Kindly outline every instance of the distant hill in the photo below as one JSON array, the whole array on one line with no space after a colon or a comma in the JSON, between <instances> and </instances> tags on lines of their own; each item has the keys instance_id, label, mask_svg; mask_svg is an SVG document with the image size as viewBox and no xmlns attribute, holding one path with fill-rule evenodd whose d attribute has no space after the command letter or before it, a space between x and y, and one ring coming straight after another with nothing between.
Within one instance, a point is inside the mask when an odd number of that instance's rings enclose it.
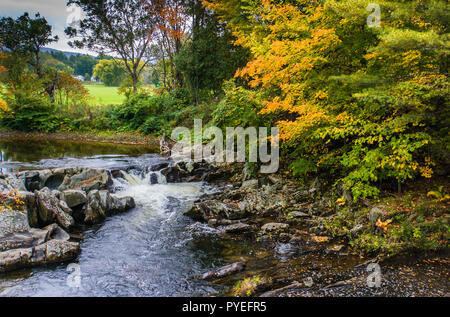
<instances>
[{"instance_id":1,"label":"distant hill","mask_svg":"<svg viewBox=\"0 0 450 317\"><path fill-rule=\"evenodd\" d=\"M63 53L65 56L69 58L74 55L76 56L79 55L90 56L95 57L95 56L88 54L73 52L64 51L50 48L48 48L45 47L40 50L43 52L54 53L59 52Z\"/></svg>"}]
</instances>

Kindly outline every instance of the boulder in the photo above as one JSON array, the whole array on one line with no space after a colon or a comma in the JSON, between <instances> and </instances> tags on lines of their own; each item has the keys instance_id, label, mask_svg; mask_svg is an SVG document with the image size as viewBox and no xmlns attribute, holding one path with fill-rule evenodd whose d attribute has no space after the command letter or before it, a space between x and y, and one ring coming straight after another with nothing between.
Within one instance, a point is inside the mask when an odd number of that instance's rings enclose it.
<instances>
[{"instance_id":1,"label":"boulder","mask_svg":"<svg viewBox=\"0 0 450 317\"><path fill-rule=\"evenodd\" d=\"M280 223L267 223L261 227L261 230L265 232L270 232L281 231L285 230L289 228L289 226L288 224Z\"/></svg>"},{"instance_id":2,"label":"boulder","mask_svg":"<svg viewBox=\"0 0 450 317\"><path fill-rule=\"evenodd\" d=\"M49 189L45 188L40 191L35 191L39 221L39 225L43 226L51 224L56 221L59 225L66 229L68 229L73 226L75 222L71 215L64 211L61 207L58 199L51 193Z\"/></svg>"},{"instance_id":3,"label":"boulder","mask_svg":"<svg viewBox=\"0 0 450 317\"><path fill-rule=\"evenodd\" d=\"M229 202L225 203L217 200L206 200L201 202L195 203L193 207L190 211L186 212L185 215L190 217L195 220L203 221L207 221L212 218L224 218L233 220L245 218L246 212L244 208L239 204L233 202Z\"/></svg>"},{"instance_id":4,"label":"boulder","mask_svg":"<svg viewBox=\"0 0 450 317\"><path fill-rule=\"evenodd\" d=\"M158 183L158 177L156 173L151 173L149 179L150 184L153 185Z\"/></svg>"},{"instance_id":5,"label":"boulder","mask_svg":"<svg viewBox=\"0 0 450 317\"><path fill-rule=\"evenodd\" d=\"M105 219L107 215L102 205L100 193L98 190L93 190L89 192L88 197L88 201L86 209L85 214L84 222L88 224L95 224Z\"/></svg>"},{"instance_id":6,"label":"boulder","mask_svg":"<svg viewBox=\"0 0 450 317\"><path fill-rule=\"evenodd\" d=\"M112 184L111 174L105 169L89 168L82 168L79 172L77 169L73 175L70 174L75 170L67 169L64 170L65 174L63 181L57 190L64 191L70 189L82 190L83 191L88 192L92 190L98 190L105 189ZM56 171L53 173L60 173L60 171Z\"/></svg>"},{"instance_id":7,"label":"boulder","mask_svg":"<svg viewBox=\"0 0 450 317\"><path fill-rule=\"evenodd\" d=\"M131 197L125 197L119 198L111 195L108 191L104 190L98 191L99 190L94 190L88 193L88 201L86 209L85 214L84 222L88 224L94 224L98 223L102 221L107 217L119 213L124 212L135 207L135 200Z\"/></svg>"},{"instance_id":8,"label":"boulder","mask_svg":"<svg viewBox=\"0 0 450 317\"><path fill-rule=\"evenodd\" d=\"M26 248L34 247L44 243L52 239L63 241L68 241L70 238L69 234L57 225L53 224L41 229L30 228L26 231L14 232L0 237L0 252L1 252L13 249Z\"/></svg>"},{"instance_id":9,"label":"boulder","mask_svg":"<svg viewBox=\"0 0 450 317\"><path fill-rule=\"evenodd\" d=\"M310 215L301 211L294 211L290 212L287 216L287 218L301 218L310 217Z\"/></svg>"},{"instance_id":10,"label":"boulder","mask_svg":"<svg viewBox=\"0 0 450 317\"><path fill-rule=\"evenodd\" d=\"M229 225L224 228L224 231L227 233L238 233L248 231L253 227L249 225L244 223L237 223L235 224Z\"/></svg>"},{"instance_id":11,"label":"boulder","mask_svg":"<svg viewBox=\"0 0 450 317\"><path fill-rule=\"evenodd\" d=\"M80 253L80 247L79 243L59 240L51 240L35 247L7 250L9 251L0 252L0 272L6 272L16 270L22 268L31 267L45 264L61 262L73 259Z\"/></svg>"},{"instance_id":12,"label":"boulder","mask_svg":"<svg viewBox=\"0 0 450 317\"><path fill-rule=\"evenodd\" d=\"M84 204L87 203L87 196L85 192L81 190L66 190L62 192L61 191L60 199L66 203L69 208L73 208Z\"/></svg>"},{"instance_id":13,"label":"boulder","mask_svg":"<svg viewBox=\"0 0 450 317\"><path fill-rule=\"evenodd\" d=\"M161 170L161 174L164 175L168 183L172 183L181 182L182 172L177 166L170 166Z\"/></svg>"},{"instance_id":14,"label":"boulder","mask_svg":"<svg viewBox=\"0 0 450 317\"><path fill-rule=\"evenodd\" d=\"M149 171L159 171L168 167L169 165L169 163L167 162L163 162L161 163L160 163L150 166Z\"/></svg>"},{"instance_id":15,"label":"boulder","mask_svg":"<svg viewBox=\"0 0 450 317\"><path fill-rule=\"evenodd\" d=\"M4 180L7 185L6 190L9 191L15 190L20 191L27 191L27 189L25 187L24 181L23 178L20 178L20 179L14 175L8 175Z\"/></svg>"},{"instance_id":16,"label":"boulder","mask_svg":"<svg viewBox=\"0 0 450 317\"><path fill-rule=\"evenodd\" d=\"M34 193L28 192L21 192L21 194L24 198L23 199L25 204L26 212L27 210L28 221L29 225L34 228L39 228L40 226L40 222L39 213L38 209L36 196Z\"/></svg>"},{"instance_id":17,"label":"boulder","mask_svg":"<svg viewBox=\"0 0 450 317\"><path fill-rule=\"evenodd\" d=\"M1 237L18 232L25 232L31 229L28 222L28 217L26 213L18 211L10 210L6 210L1 212L0 213L0 237Z\"/></svg>"},{"instance_id":18,"label":"boulder","mask_svg":"<svg viewBox=\"0 0 450 317\"><path fill-rule=\"evenodd\" d=\"M259 186L259 181L256 179L250 179L252 180L247 180L242 183L241 188L241 189L246 190L257 189Z\"/></svg>"},{"instance_id":19,"label":"boulder","mask_svg":"<svg viewBox=\"0 0 450 317\"><path fill-rule=\"evenodd\" d=\"M361 233L364 229L364 225L362 224L355 224L355 225L350 231L351 236L354 237Z\"/></svg>"},{"instance_id":20,"label":"boulder","mask_svg":"<svg viewBox=\"0 0 450 317\"><path fill-rule=\"evenodd\" d=\"M284 193L277 190L275 186L264 186L260 189L247 192L241 202L242 205L245 210L250 213L264 213L280 211L284 210L289 204L289 197Z\"/></svg>"},{"instance_id":21,"label":"boulder","mask_svg":"<svg viewBox=\"0 0 450 317\"><path fill-rule=\"evenodd\" d=\"M32 192L35 190L39 190L40 188L40 181L39 172L35 171L28 171L23 173L24 184L26 189L31 192Z\"/></svg>"}]
</instances>

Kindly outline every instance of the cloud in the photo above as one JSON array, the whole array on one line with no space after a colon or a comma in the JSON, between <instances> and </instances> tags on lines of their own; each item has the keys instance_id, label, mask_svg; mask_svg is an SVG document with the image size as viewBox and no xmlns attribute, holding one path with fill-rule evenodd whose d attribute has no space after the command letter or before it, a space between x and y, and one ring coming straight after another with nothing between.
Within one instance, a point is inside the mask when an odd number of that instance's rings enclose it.
<instances>
[{"instance_id":1,"label":"cloud","mask_svg":"<svg viewBox=\"0 0 450 317\"><path fill-rule=\"evenodd\" d=\"M40 12L42 16L53 17L59 17L67 15L66 6L66 1L62 0L2 0L0 4L0 8L3 16L8 15L11 11L12 15L19 13L19 14L26 11L30 13L35 13Z\"/></svg>"},{"instance_id":2,"label":"cloud","mask_svg":"<svg viewBox=\"0 0 450 317\"><path fill-rule=\"evenodd\" d=\"M89 53L88 51L72 49L67 43L70 40L64 35L64 30L67 26L67 22L72 12L66 6L67 0L0 0L0 11L2 17L8 16L17 17L26 12L33 16L38 12L53 26L53 34L59 36L59 41L48 46L49 47L62 50L70 51L74 51L82 53Z\"/></svg>"}]
</instances>

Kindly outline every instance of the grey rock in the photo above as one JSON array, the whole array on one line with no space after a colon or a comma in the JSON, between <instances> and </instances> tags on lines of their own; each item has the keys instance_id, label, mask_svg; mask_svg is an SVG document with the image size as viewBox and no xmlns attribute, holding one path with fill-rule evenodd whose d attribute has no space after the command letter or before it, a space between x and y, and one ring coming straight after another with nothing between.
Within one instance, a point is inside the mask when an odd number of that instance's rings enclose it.
<instances>
[{"instance_id":1,"label":"grey rock","mask_svg":"<svg viewBox=\"0 0 450 317\"><path fill-rule=\"evenodd\" d=\"M299 211L293 211L289 213L287 217L290 218L299 218L310 217L310 215L306 213Z\"/></svg>"},{"instance_id":2,"label":"grey rock","mask_svg":"<svg viewBox=\"0 0 450 317\"><path fill-rule=\"evenodd\" d=\"M237 262L230 264L206 273L196 276L196 278L203 280L217 278L222 278L233 274L244 270L246 265L245 264L245 263L240 262Z\"/></svg>"},{"instance_id":3,"label":"grey rock","mask_svg":"<svg viewBox=\"0 0 450 317\"><path fill-rule=\"evenodd\" d=\"M23 181L26 189L29 191L39 190L40 188L40 183L39 172L35 171L28 171L23 173Z\"/></svg>"},{"instance_id":4,"label":"grey rock","mask_svg":"<svg viewBox=\"0 0 450 317\"><path fill-rule=\"evenodd\" d=\"M245 218L246 212L243 206L239 204L231 202L226 203L216 200L205 200L205 201L194 204L193 208L189 211L184 214L190 217L194 219L194 220L207 221L211 218L215 218L219 217L234 220Z\"/></svg>"},{"instance_id":5,"label":"grey rock","mask_svg":"<svg viewBox=\"0 0 450 317\"><path fill-rule=\"evenodd\" d=\"M238 233L248 231L253 227L248 224L242 223L235 223L237 224L232 224L225 227L224 230L227 233Z\"/></svg>"},{"instance_id":6,"label":"grey rock","mask_svg":"<svg viewBox=\"0 0 450 317\"><path fill-rule=\"evenodd\" d=\"M61 193L60 199L65 202L69 208L73 208L84 204L87 202L87 196L85 192L80 190L66 190L62 192Z\"/></svg>"},{"instance_id":7,"label":"grey rock","mask_svg":"<svg viewBox=\"0 0 450 317\"><path fill-rule=\"evenodd\" d=\"M16 270L21 268L30 267L46 264L60 262L70 260L76 257L80 251L80 247L79 243L57 240L51 240L35 247L16 249L0 252L0 272L6 272Z\"/></svg>"},{"instance_id":8,"label":"grey rock","mask_svg":"<svg viewBox=\"0 0 450 317\"><path fill-rule=\"evenodd\" d=\"M21 192L19 193L23 196L23 200L25 204L25 210L27 211L28 221L29 225L34 228L38 228L40 227L38 210L36 197L34 193L28 192Z\"/></svg>"},{"instance_id":9,"label":"grey rock","mask_svg":"<svg viewBox=\"0 0 450 317\"><path fill-rule=\"evenodd\" d=\"M56 224L52 224L42 229L31 228L26 231L20 232L16 232L9 234L0 237L0 252L6 251L12 249L25 248L34 247L44 243L52 239L64 241L68 241L70 238L69 234L67 233Z\"/></svg>"},{"instance_id":10,"label":"grey rock","mask_svg":"<svg viewBox=\"0 0 450 317\"><path fill-rule=\"evenodd\" d=\"M283 178L279 177L280 176L270 174L269 176L268 174L268 178L272 184L282 184L283 182Z\"/></svg>"},{"instance_id":11,"label":"grey rock","mask_svg":"<svg viewBox=\"0 0 450 317\"><path fill-rule=\"evenodd\" d=\"M269 232L280 231L285 230L289 228L289 226L288 224L280 223L267 223L261 227L261 230L265 232Z\"/></svg>"},{"instance_id":12,"label":"grey rock","mask_svg":"<svg viewBox=\"0 0 450 317\"><path fill-rule=\"evenodd\" d=\"M102 221L107 217L118 213L123 212L135 207L135 200L131 197L125 197L119 198L112 195L106 190L97 191L99 190L94 190L88 193L88 201L86 209L85 214L84 222L88 224L94 224L98 223Z\"/></svg>"},{"instance_id":13,"label":"grey rock","mask_svg":"<svg viewBox=\"0 0 450 317\"><path fill-rule=\"evenodd\" d=\"M89 168L84 168L79 171L75 170L64 170L65 174L64 179L62 183L58 188L58 190L63 191L70 189L74 189L81 190L87 192L93 190L97 190L106 189L112 182L111 176L109 172L105 169ZM71 176L70 176L72 172L77 172Z\"/></svg>"},{"instance_id":14,"label":"grey rock","mask_svg":"<svg viewBox=\"0 0 450 317\"><path fill-rule=\"evenodd\" d=\"M27 191L23 179L20 179L15 176L11 175L8 175L5 180L9 190L26 191Z\"/></svg>"},{"instance_id":15,"label":"grey rock","mask_svg":"<svg viewBox=\"0 0 450 317\"><path fill-rule=\"evenodd\" d=\"M56 221L59 225L66 229L71 228L75 223L74 219L60 207L59 200L51 193L49 189L45 188L40 191L35 191L35 194L37 203L39 222L41 226L49 225Z\"/></svg>"},{"instance_id":16,"label":"grey rock","mask_svg":"<svg viewBox=\"0 0 450 317\"><path fill-rule=\"evenodd\" d=\"M241 189L246 190L253 189L257 189L259 186L259 181L256 179L250 179L252 180L247 180L242 183Z\"/></svg>"},{"instance_id":17,"label":"grey rock","mask_svg":"<svg viewBox=\"0 0 450 317\"><path fill-rule=\"evenodd\" d=\"M10 210L6 210L1 212L0 213L0 237L5 236L9 234L20 232L25 232L31 229L28 222L28 217L26 213L18 211Z\"/></svg>"},{"instance_id":18,"label":"grey rock","mask_svg":"<svg viewBox=\"0 0 450 317\"><path fill-rule=\"evenodd\" d=\"M95 224L100 222L105 219L107 215L105 210L103 208L101 200L100 192L97 190L93 190L89 192L88 197L88 201L85 214L84 222L88 224Z\"/></svg>"}]
</instances>

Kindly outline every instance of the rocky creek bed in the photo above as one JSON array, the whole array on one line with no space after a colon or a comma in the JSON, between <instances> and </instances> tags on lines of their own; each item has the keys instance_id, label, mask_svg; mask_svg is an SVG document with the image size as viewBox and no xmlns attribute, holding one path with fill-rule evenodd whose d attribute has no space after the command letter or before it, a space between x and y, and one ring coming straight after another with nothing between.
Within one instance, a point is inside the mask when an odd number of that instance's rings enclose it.
<instances>
[{"instance_id":1,"label":"rocky creek bed","mask_svg":"<svg viewBox=\"0 0 450 317\"><path fill-rule=\"evenodd\" d=\"M397 259L366 258L349 248L345 241L328 239L324 235L323 218L331 212L317 180L304 189L277 174L254 180L232 166L203 164L176 164L155 155L130 159L125 157L105 158L99 164L109 168L89 167L100 162L98 157L79 167L61 167L8 173L0 178L0 190L8 200L8 193L15 192L24 199L13 210L0 211L0 296L151 296L236 295L236 283L249 283L252 296L449 296L449 270L447 254ZM67 286L67 263L76 262L81 266L83 287L74 289ZM382 274L380 287L369 287L368 280L374 271L367 271L368 263L380 264ZM366 217L373 222L375 211Z\"/></svg>"}]
</instances>

